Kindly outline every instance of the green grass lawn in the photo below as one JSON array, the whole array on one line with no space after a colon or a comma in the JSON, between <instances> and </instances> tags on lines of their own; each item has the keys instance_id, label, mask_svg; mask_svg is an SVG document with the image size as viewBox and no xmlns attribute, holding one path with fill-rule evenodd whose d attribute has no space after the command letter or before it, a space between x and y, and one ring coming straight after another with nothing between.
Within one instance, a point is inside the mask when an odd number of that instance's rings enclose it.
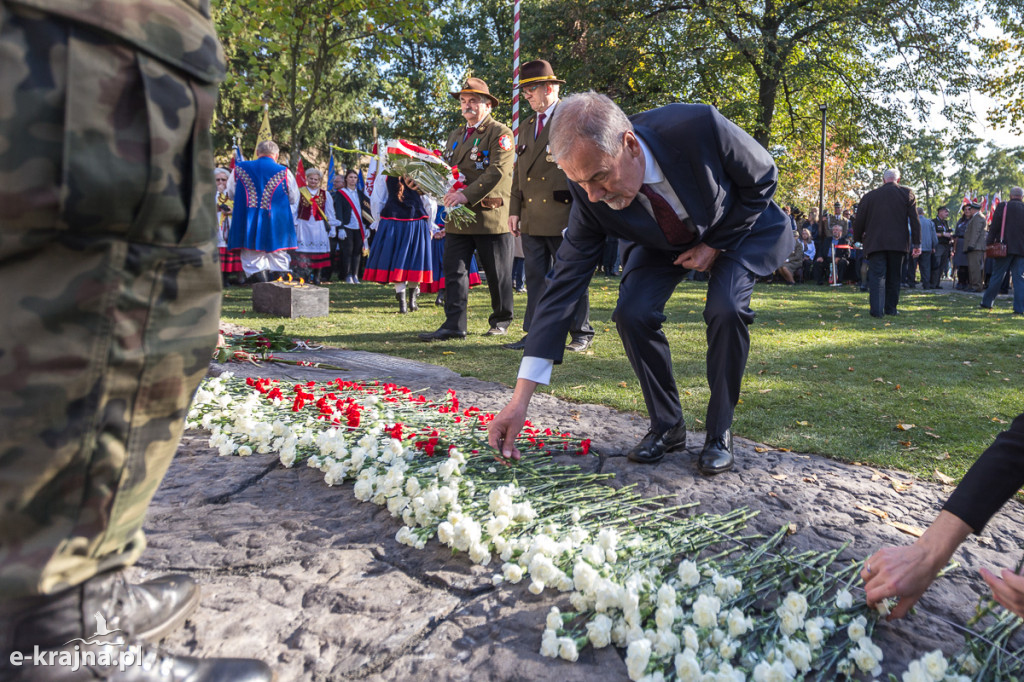
<instances>
[{"instance_id":1,"label":"green grass lawn","mask_svg":"<svg viewBox=\"0 0 1024 682\"><path fill-rule=\"evenodd\" d=\"M928 477L936 470L959 479L984 448L1024 407L1024 319L1011 315L1008 301L998 300L994 311L979 310L977 297L903 290L899 317L871 318L866 295L851 287L756 285L751 306L758 316L751 328L751 350L733 428L735 434L781 448L898 469ZM378 352L445 366L461 374L513 385L521 354L499 348L501 343L520 338L521 330L514 325L508 337L485 337L490 300L485 286L470 292L468 339L429 344L418 341L415 333L437 329L444 315L425 294L420 311L399 316L392 288L374 284L346 285L331 283L331 314L326 318L285 320L252 313L249 289L234 288L225 292L223 320L257 329L282 325L290 336L341 348ZM581 356L567 352L565 362L554 369L551 392L561 398L645 413L642 396L611 321L618 281L597 276L591 286L591 321L598 333L591 351ZM708 391L705 376L705 327L701 316L706 288L703 283L683 282L667 305L665 331L671 343L684 415L693 429L702 431ZM516 315L525 309L525 295L516 295Z\"/></svg>"}]
</instances>

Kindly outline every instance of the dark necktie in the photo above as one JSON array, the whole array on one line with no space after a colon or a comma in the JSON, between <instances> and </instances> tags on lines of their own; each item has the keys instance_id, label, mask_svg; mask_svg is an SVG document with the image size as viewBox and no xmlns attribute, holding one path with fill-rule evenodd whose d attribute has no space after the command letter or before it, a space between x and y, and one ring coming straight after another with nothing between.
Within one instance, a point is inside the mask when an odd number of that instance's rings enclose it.
<instances>
[{"instance_id":1,"label":"dark necktie","mask_svg":"<svg viewBox=\"0 0 1024 682\"><path fill-rule=\"evenodd\" d=\"M679 218L675 211L666 199L645 184L640 187L640 192L649 199L654 217L670 245L683 245L693 240L695 231Z\"/></svg>"},{"instance_id":2,"label":"dark necktie","mask_svg":"<svg viewBox=\"0 0 1024 682\"><path fill-rule=\"evenodd\" d=\"M540 113L538 116L538 121L536 130L535 139L539 136L544 127L544 121L546 114Z\"/></svg>"},{"instance_id":3,"label":"dark necktie","mask_svg":"<svg viewBox=\"0 0 1024 682\"><path fill-rule=\"evenodd\" d=\"M477 128L473 127L467 127L463 142L465 142L475 130Z\"/></svg>"}]
</instances>

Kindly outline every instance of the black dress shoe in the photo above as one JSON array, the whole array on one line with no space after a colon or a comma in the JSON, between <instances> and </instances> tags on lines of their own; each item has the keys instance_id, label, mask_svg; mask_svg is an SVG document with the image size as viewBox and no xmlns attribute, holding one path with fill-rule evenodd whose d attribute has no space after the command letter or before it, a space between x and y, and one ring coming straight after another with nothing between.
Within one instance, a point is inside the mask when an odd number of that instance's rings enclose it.
<instances>
[{"instance_id":1,"label":"black dress shoe","mask_svg":"<svg viewBox=\"0 0 1024 682\"><path fill-rule=\"evenodd\" d=\"M732 452L732 442L731 431L727 430L723 435L713 437L707 436L704 447L699 457L698 466L700 472L705 475L712 475L728 471L733 468L734 460Z\"/></svg>"},{"instance_id":2,"label":"black dress shoe","mask_svg":"<svg viewBox=\"0 0 1024 682\"><path fill-rule=\"evenodd\" d=\"M588 349L592 344L592 337L582 337L578 339L574 339L570 344L566 345L566 349L573 352L582 352Z\"/></svg>"},{"instance_id":3,"label":"black dress shoe","mask_svg":"<svg viewBox=\"0 0 1024 682\"><path fill-rule=\"evenodd\" d=\"M418 338L422 341L428 342L455 339L464 339L467 334L465 331L450 330L442 327L433 332L426 332L418 334Z\"/></svg>"},{"instance_id":4,"label":"black dress shoe","mask_svg":"<svg viewBox=\"0 0 1024 682\"><path fill-rule=\"evenodd\" d=\"M506 335L508 332L507 327L493 326L483 334L489 336L493 336Z\"/></svg>"},{"instance_id":5,"label":"black dress shoe","mask_svg":"<svg viewBox=\"0 0 1024 682\"><path fill-rule=\"evenodd\" d=\"M524 335L519 341L502 344L502 348L512 350L518 351L522 351L525 349L526 339L527 337Z\"/></svg>"},{"instance_id":6,"label":"black dress shoe","mask_svg":"<svg viewBox=\"0 0 1024 682\"><path fill-rule=\"evenodd\" d=\"M435 306L445 306L445 289L440 289L436 297L434 302Z\"/></svg>"},{"instance_id":7,"label":"black dress shoe","mask_svg":"<svg viewBox=\"0 0 1024 682\"><path fill-rule=\"evenodd\" d=\"M667 452L685 447L686 431L685 421L681 420L678 424L664 431L660 432L651 429L637 445L627 453L627 458L634 462L645 464L653 464L659 462Z\"/></svg>"}]
</instances>

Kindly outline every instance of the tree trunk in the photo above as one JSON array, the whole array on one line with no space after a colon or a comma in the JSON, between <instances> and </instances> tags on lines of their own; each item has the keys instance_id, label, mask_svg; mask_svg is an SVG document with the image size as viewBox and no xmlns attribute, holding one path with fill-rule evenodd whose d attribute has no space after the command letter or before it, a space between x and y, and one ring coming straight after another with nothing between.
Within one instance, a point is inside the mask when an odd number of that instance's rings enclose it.
<instances>
[{"instance_id":1,"label":"tree trunk","mask_svg":"<svg viewBox=\"0 0 1024 682\"><path fill-rule=\"evenodd\" d=\"M776 77L760 77L758 85L758 97L759 111L753 134L754 139L766 149L769 143L780 79Z\"/></svg>"}]
</instances>

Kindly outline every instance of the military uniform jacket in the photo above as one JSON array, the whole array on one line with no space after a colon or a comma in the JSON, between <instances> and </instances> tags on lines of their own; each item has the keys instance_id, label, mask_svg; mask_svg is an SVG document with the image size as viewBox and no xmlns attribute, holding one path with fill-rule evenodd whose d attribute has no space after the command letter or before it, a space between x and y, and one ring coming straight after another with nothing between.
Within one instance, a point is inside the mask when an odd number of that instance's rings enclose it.
<instances>
[{"instance_id":1,"label":"military uniform jacket","mask_svg":"<svg viewBox=\"0 0 1024 682\"><path fill-rule=\"evenodd\" d=\"M173 65L205 83L218 83L223 80L226 67L225 58L210 18L209 0L68 0L11 0L16 4L34 8L97 28L116 36L163 62Z\"/></svg>"},{"instance_id":2,"label":"military uniform jacket","mask_svg":"<svg viewBox=\"0 0 1024 682\"><path fill-rule=\"evenodd\" d=\"M460 229L449 230L449 234L499 234L508 232L508 221L513 165L513 139L510 129L488 115L479 124L470 136L466 138L466 126L459 127L450 134L442 157L451 165L458 167L466 187L461 190L467 199L467 205L476 213L476 220Z\"/></svg>"},{"instance_id":3,"label":"military uniform jacket","mask_svg":"<svg viewBox=\"0 0 1024 682\"><path fill-rule=\"evenodd\" d=\"M537 115L535 114L526 120L520 130L520 143L517 148L517 156L514 168L510 211L511 215L520 217L520 228L523 234L534 236L560 236L568 224L572 198L565 173L556 164L550 154L548 145L551 119L547 120L539 135L534 139Z\"/></svg>"}]
</instances>

